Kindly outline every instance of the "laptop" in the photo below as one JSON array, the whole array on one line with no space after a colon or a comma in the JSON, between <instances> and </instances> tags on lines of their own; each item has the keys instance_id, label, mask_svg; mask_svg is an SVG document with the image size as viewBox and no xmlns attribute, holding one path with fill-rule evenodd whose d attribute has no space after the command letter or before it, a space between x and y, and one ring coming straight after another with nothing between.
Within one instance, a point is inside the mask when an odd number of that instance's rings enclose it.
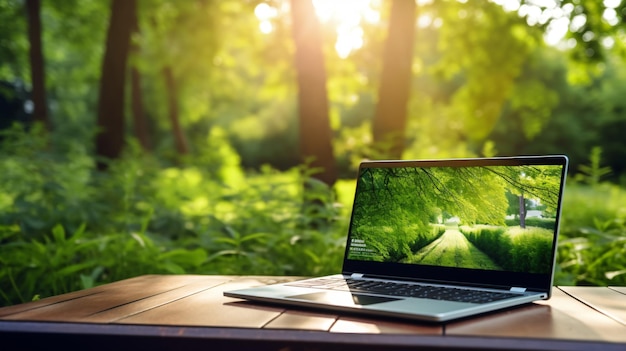
<instances>
[{"instance_id":1,"label":"laptop","mask_svg":"<svg viewBox=\"0 0 626 351\"><path fill-rule=\"evenodd\" d=\"M569 159L562 155L427 160L369 161L359 164L355 194L341 273L286 283L227 291L224 296L262 302L426 321L440 322L467 317L551 298L562 197Z\"/></svg>"}]
</instances>

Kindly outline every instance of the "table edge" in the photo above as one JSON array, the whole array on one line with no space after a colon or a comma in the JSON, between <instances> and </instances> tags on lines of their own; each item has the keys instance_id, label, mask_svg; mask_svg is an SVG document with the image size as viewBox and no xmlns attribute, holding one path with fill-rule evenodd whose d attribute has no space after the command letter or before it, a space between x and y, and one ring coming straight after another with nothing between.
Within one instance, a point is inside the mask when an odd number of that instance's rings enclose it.
<instances>
[{"instance_id":1,"label":"table edge","mask_svg":"<svg viewBox=\"0 0 626 351\"><path fill-rule=\"evenodd\" d=\"M263 340L264 345L273 349L279 346L290 345L312 347L335 348L343 350L350 348L358 349L423 347L459 350L469 349L550 350L600 350L605 351L624 350L626 343L565 339L547 339L445 335L387 334L331 333L325 331L218 327L143 325L127 325L62 322L0 321L0 338L4 341L26 341L31 340L40 344L46 340L59 341L64 338L76 340L86 337L96 345L107 348L111 345L118 345L116 339L138 339L143 343L153 338L157 346L170 348L178 342L201 344L211 341L213 346L231 347L235 344L263 349L258 341Z\"/></svg>"}]
</instances>

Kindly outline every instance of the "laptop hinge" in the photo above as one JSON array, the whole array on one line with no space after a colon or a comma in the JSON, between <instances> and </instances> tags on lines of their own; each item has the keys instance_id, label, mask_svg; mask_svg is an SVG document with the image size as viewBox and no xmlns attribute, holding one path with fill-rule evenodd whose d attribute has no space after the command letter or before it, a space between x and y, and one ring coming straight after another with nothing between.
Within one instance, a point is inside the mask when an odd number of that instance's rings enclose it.
<instances>
[{"instance_id":1,"label":"laptop hinge","mask_svg":"<svg viewBox=\"0 0 626 351\"><path fill-rule=\"evenodd\" d=\"M526 288L518 287L511 287L510 290L511 292L520 293L524 293L526 290Z\"/></svg>"},{"instance_id":2,"label":"laptop hinge","mask_svg":"<svg viewBox=\"0 0 626 351\"><path fill-rule=\"evenodd\" d=\"M352 273L350 278L357 279L363 278L364 274L360 273Z\"/></svg>"}]
</instances>

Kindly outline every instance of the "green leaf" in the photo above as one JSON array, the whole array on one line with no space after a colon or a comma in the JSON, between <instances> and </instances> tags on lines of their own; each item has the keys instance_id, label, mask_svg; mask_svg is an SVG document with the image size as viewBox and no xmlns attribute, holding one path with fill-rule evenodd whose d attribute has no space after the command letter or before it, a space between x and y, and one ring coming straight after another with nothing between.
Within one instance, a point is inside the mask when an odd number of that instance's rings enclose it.
<instances>
[{"instance_id":1,"label":"green leaf","mask_svg":"<svg viewBox=\"0 0 626 351\"><path fill-rule=\"evenodd\" d=\"M88 269L92 267L97 263L94 260L75 264L67 266L55 272L55 276L58 277L72 276L75 273Z\"/></svg>"},{"instance_id":2,"label":"green leaf","mask_svg":"<svg viewBox=\"0 0 626 351\"><path fill-rule=\"evenodd\" d=\"M159 261L172 262L177 264L177 265L191 268L200 266L207 260L208 256L205 250L199 248L194 250L178 249L172 250L162 254L156 259Z\"/></svg>"},{"instance_id":3,"label":"green leaf","mask_svg":"<svg viewBox=\"0 0 626 351\"><path fill-rule=\"evenodd\" d=\"M58 224L53 227L52 232L53 237L55 242L60 244L61 243L65 242L65 234L66 236L65 230L63 226L59 224Z\"/></svg>"}]
</instances>

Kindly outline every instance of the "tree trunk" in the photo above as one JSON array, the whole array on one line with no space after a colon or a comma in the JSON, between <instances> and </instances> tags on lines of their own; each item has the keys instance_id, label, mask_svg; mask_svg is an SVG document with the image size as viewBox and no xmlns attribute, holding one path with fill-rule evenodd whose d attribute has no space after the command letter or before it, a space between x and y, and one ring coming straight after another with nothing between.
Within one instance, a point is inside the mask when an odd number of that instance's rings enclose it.
<instances>
[{"instance_id":1,"label":"tree trunk","mask_svg":"<svg viewBox=\"0 0 626 351\"><path fill-rule=\"evenodd\" d=\"M136 0L112 0L111 7L111 13L101 74L97 123L100 130L96 142L96 152L98 156L111 159L119 157L123 149L124 137L124 93L126 64L129 50L132 25L136 10ZM107 165L99 161L98 165L101 170Z\"/></svg>"},{"instance_id":2,"label":"tree trunk","mask_svg":"<svg viewBox=\"0 0 626 351\"><path fill-rule=\"evenodd\" d=\"M523 194L519 194L519 211L520 227L522 228L526 228L526 224L525 222L527 213L525 205L525 199Z\"/></svg>"},{"instance_id":3,"label":"tree trunk","mask_svg":"<svg viewBox=\"0 0 626 351\"><path fill-rule=\"evenodd\" d=\"M307 162L312 168L320 170L313 177L320 180L329 185L334 184L337 179L337 170L332 145L332 134L329 121L328 102L326 83L326 75L322 50L322 41L319 21L315 15L314 7L311 0L291 0L291 11L293 27L293 36L296 49L295 54L295 64L297 73L300 151L300 155L303 162Z\"/></svg>"},{"instance_id":4,"label":"tree trunk","mask_svg":"<svg viewBox=\"0 0 626 351\"><path fill-rule=\"evenodd\" d=\"M133 115L134 132L140 143L144 151L152 151L152 145L148 126L148 122L144 111L141 87L141 75L136 67L131 67L131 100Z\"/></svg>"},{"instance_id":5,"label":"tree trunk","mask_svg":"<svg viewBox=\"0 0 626 351\"><path fill-rule=\"evenodd\" d=\"M42 123L49 129L51 128L47 110L46 99L44 63L41 34L42 31L41 26L40 11L41 7L40 0L27 0L26 5L28 20L28 36L30 44L30 50L29 54L30 58L32 89L32 99L34 104L33 119Z\"/></svg>"},{"instance_id":6,"label":"tree trunk","mask_svg":"<svg viewBox=\"0 0 626 351\"><path fill-rule=\"evenodd\" d=\"M378 91L378 102L373 123L373 134L375 147L382 157L389 158L401 158L404 148L404 142L407 114L407 107L410 91L412 71L413 43L415 35L416 7L415 0L393 0L390 15L388 32L383 55L383 65L380 84Z\"/></svg>"},{"instance_id":7,"label":"tree trunk","mask_svg":"<svg viewBox=\"0 0 626 351\"><path fill-rule=\"evenodd\" d=\"M189 152L189 148L184 134L181 127L178 114L178 99L175 81L172 70L170 66L166 66L163 70L163 74L165 79L168 105L168 114L172 128L177 152L181 155L188 154Z\"/></svg>"},{"instance_id":8,"label":"tree trunk","mask_svg":"<svg viewBox=\"0 0 626 351\"><path fill-rule=\"evenodd\" d=\"M135 64L131 68L131 100L133 119L134 132L144 151L150 151L152 147L148 125L148 122L145 114L142 95L141 82L141 75ZM139 34L139 28L137 14L135 11L135 16L133 17L132 30L131 34ZM139 47L133 42L131 37L131 43L130 50L132 55L139 55Z\"/></svg>"}]
</instances>

